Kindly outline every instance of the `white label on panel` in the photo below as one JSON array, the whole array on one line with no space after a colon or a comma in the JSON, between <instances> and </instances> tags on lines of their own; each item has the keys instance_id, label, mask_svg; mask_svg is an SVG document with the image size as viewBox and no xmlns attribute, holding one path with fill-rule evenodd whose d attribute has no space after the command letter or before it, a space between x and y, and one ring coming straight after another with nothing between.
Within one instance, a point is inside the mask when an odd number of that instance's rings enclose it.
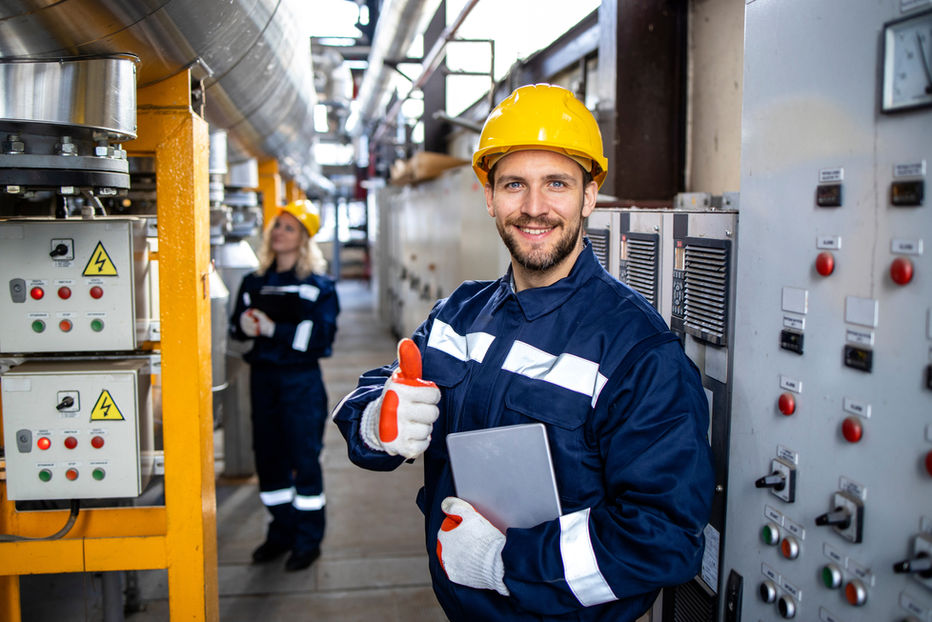
<instances>
[{"instance_id":1,"label":"white label on panel","mask_svg":"<svg viewBox=\"0 0 932 622\"><path fill-rule=\"evenodd\" d=\"M902 177L910 177L925 176L926 172L926 160L922 160L917 162L896 164L894 166L893 175L895 178Z\"/></svg>"},{"instance_id":2,"label":"white label on panel","mask_svg":"<svg viewBox=\"0 0 932 622\"><path fill-rule=\"evenodd\" d=\"M2 388L3 392L27 392L31 391L31 381L27 378L12 376L4 376L2 383Z\"/></svg>"},{"instance_id":3,"label":"white label on panel","mask_svg":"<svg viewBox=\"0 0 932 622\"><path fill-rule=\"evenodd\" d=\"M795 465L799 465L799 456L798 452L796 452L782 445L778 445L776 452L777 457L781 458L786 461L790 462Z\"/></svg>"},{"instance_id":4,"label":"white label on panel","mask_svg":"<svg viewBox=\"0 0 932 622\"><path fill-rule=\"evenodd\" d=\"M845 411L866 418L870 418L871 414L871 404L845 397L843 400L843 407Z\"/></svg>"},{"instance_id":5,"label":"white label on panel","mask_svg":"<svg viewBox=\"0 0 932 622\"><path fill-rule=\"evenodd\" d=\"M932 0L901 0L900 6L901 14L927 4L932 4Z\"/></svg>"},{"instance_id":6,"label":"white label on panel","mask_svg":"<svg viewBox=\"0 0 932 622\"><path fill-rule=\"evenodd\" d=\"M780 583L780 576L775 570L765 563L761 563L761 571L764 576L769 578L776 583Z\"/></svg>"},{"instance_id":7,"label":"white label on panel","mask_svg":"<svg viewBox=\"0 0 932 622\"><path fill-rule=\"evenodd\" d=\"M846 560L842 554L836 549L827 543L823 543L823 554L829 559L834 561L843 566L844 566Z\"/></svg>"},{"instance_id":8,"label":"white label on panel","mask_svg":"<svg viewBox=\"0 0 932 622\"><path fill-rule=\"evenodd\" d=\"M841 168L823 169L819 170L819 183L836 182L844 181L844 168L840 167Z\"/></svg>"},{"instance_id":9,"label":"white label on panel","mask_svg":"<svg viewBox=\"0 0 932 622\"><path fill-rule=\"evenodd\" d=\"M783 315L783 323L784 327L802 331L805 329L805 318L796 318L798 317Z\"/></svg>"},{"instance_id":10,"label":"white label on panel","mask_svg":"<svg viewBox=\"0 0 932 622\"><path fill-rule=\"evenodd\" d=\"M864 331L852 329L846 329L846 340L850 343L867 346L872 346L874 342L874 335L873 331Z\"/></svg>"},{"instance_id":11,"label":"white label on panel","mask_svg":"<svg viewBox=\"0 0 932 622\"><path fill-rule=\"evenodd\" d=\"M827 610L823 607L820 607L819 614L820 620L823 622L842 622L842 620L838 618L833 614Z\"/></svg>"},{"instance_id":12,"label":"white label on panel","mask_svg":"<svg viewBox=\"0 0 932 622\"><path fill-rule=\"evenodd\" d=\"M874 299L862 298L848 295L845 299L845 322L871 327L877 327L878 321L878 301Z\"/></svg>"},{"instance_id":13,"label":"white label on panel","mask_svg":"<svg viewBox=\"0 0 932 622\"><path fill-rule=\"evenodd\" d=\"M704 530L706 545L702 560L701 573L702 578L712 591L717 592L719 568L719 561L718 556L720 536L718 531L712 526L707 524Z\"/></svg>"},{"instance_id":14,"label":"white label on panel","mask_svg":"<svg viewBox=\"0 0 932 622\"><path fill-rule=\"evenodd\" d=\"M765 517L777 524L777 525L782 526L784 522L784 518L782 514L776 509L769 505L765 505L764 512Z\"/></svg>"},{"instance_id":15,"label":"white label on panel","mask_svg":"<svg viewBox=\"0 0 932 622\"><path fill-rule=\"evenodd\" d=\"M897 238L891 240L891 252L897 254L922 255L923 251L923 240L921 239L916 240L902 239L895 239Z\"/></svg>"},{"instance_id":16,"label":"white label on panel","mask_svg":"<svg viewBox=\"0 0 932 622\"><path fill-rule=\"evenodd\" d=\"M782 375L780 377L780 384L781 388L798 393L802 393L802 382Z\"/></svg>"},{"instance_id":17,"label":"white label on panel","mask_svg":"<svg viewBox=\"0 0 932 622\"><path fill-rule=\"evenodd\" d=\"M790 287L784 287L782 290L782 310L795 313L806 314L808 309L808 290Z\"/></svg>"},{"instance_id":18,"label":"white label on panel","mask_svg":"<svg viewBox=\"0 0 932 622\"><path fill-rule=\"evenodd\" d=\"M925 436L927 441L932 442L932 424L930 424L926 426Z\"/></svg>"},{"instance_id":19,"label":"white label on panel","mask_svg":"<svg viewBox=\"0 0 932 622\"><path fill-rule=\"evenodd\" d=\"M927 618L929 610L920 605L911 595L904 591L900 593L899 604L905 610L919 617L920 619Z\"/></svg>"},{"instance_id":20,"label":"white label on panel","mask_svg":"<svg viewBox=\"0 0 932 622\"><path fill-rule=\"evenodd\" d=\"M802 601L802 595L801 591L795 585L788 582L784 580L781 583L781 587L788 593L795 598L796 601Z\"/></svg>"},{"instance_id":21,"label":"white label on panel","mask_svg":"<svg viewBox=\"0 0 932 622\"><path fill-rule=\"evenodd\" d=\"M863 581L869 585L874 585L874 578L869 569L849 558L847 566L847 569Z\"/></svg>"},{"instance_id":22,"label":"white label on panel","mask_svg":"<svg viewBox=\"0 0 932 622\"><path fill-rule=\"evenodd\" d=\"M803 526L788 519L785 521L785 525L788 531L789 531L801 540L804 540L805 536L805 530Z\"/></svg>"},{"instance_id":23,"label":"white label on panel","mask_svg":"<svg viewBox=\"0 0 932 622\"><path fill-rule=\"evenodd\" d=\"M927 309L927 338L932 340L932 308Z\"/></svg>"},{"instance_id":24,"label":"white label on panel","mask_svg":"<svg viewBox=\"0 0 932 622\"><path fill-rule=\"evenodd\" d=\"M866 501L866 488L858 483L841 476L839 480L839 489L852 495L857 497L862 501Z\"/></svg>"},{"instance_id":25,"label":"white label on panel","mask_svg":"<svg viewBox=\"0 0 932 622\"><path fill-rule=\"evenodd\" d=\"M840 250L842 247L842 238L839 236L818 236L816 242L816 248L824 250Z\"/></svg>"}]
</instances>

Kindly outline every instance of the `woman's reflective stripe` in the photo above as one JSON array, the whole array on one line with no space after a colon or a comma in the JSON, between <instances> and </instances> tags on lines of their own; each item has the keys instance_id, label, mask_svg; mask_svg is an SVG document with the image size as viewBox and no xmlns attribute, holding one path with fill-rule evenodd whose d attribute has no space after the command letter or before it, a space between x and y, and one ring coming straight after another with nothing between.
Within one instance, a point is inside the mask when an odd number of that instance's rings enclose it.
<instances>
[{"instance_id":1,"label":"woman's reflective stripe","mask_svg":"<svg viewBox=\"0 0 932 622\"><path fill-rule=\"evenodd\" d=\"M293 502L293 507L298 510L305 511L314 511L321 510L325 505L326 500L323 492L319 495L306 496L304 495L295 495Z\"/></svg>"},{"instance_id":2,"label":"woman's reflective stripe","mask_svg":"<svg viewBox=\"0 0 932 622\"><path fill-rule=\"evenodd\" d=\"M590 509L586 508L560 517L561 532L560 539L560 547L564 568L565 578L572 592L583 606L593 606L618 599L606 581L599 568L590 539L588 522Z\"/></svg>"},{"instance_id":3,"label":"woman's reflective stripe","mask_svg":"<svg viewBox=\"0 0 932 622\"><path fill-rule=\"evenodd\" d=\"M504 370L547 382L590 397L593 408L608 379L599 372L599 364L565 352L557 357L523 342L516 341L513 345L502 366Z\"/></svg>"},{"instance_id":4,"label":"woman's reflective stripe","mask_svg":"<svg viewBox=\"0 0 932 622\"><path fill-rule=\"evenodd\" d=\"M292 349L306 353L314 323L310 320L306 320L299 323L296 328L292 344Z\"/></svg>"},{"instance_id":5,"label":"woman's reflective stripe","mask_svg":"<svg viewBox=\"0 0 932 622\"><path fill-rule=\"evenodd\" d=\"M481 363L485 355L495 338L490 334L482 332L470 333L464 336L460 335L449 325L439 320L434 320L428 340L427 346L437 349L462 361L474 360Z\"/></svg>"},{"instance_id":6,"label":"woman's reflective stripe","mask_svg":"<svg viewBox=\"0 0 932 622\"><path fill-rule=\"evenodd\" d=\"M315 286L307 284L301 284L299 285L293 285L277 286L265 285L260 289L260 293L265 294L274 294L297 293L300 298L315 302L319 296L320 290Z\"/></svg>"},{"instance_id":7,"label":"woman's reflective stripe","mask_svg":"<svg viewBox=\"0 0 932 622\"><path fill-rule=\"evenodd\" d=\"M271 491L260 491L260 499L265 506L274 506L292 502L295 497L295 488L290 488L286 489L283 489Z\"/></svg>"}]
</instances>

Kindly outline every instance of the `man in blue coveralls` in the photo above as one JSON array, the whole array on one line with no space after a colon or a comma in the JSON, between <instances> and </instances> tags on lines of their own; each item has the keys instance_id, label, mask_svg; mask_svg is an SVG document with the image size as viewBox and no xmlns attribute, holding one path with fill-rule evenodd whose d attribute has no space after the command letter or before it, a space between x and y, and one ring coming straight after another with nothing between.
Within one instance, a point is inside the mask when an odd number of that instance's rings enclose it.
<instances>
[{"instance_id":1,"label":"man in blue coveralls","mask_svg":"<svg viewBox=\"0 0 932 622\"><path fill-rule=\"evenodd\" d=\"M447 616L453 621L498 620L635 620L651 606L660 588L689 581L699 569L714 483L707 434L708 407L699 374L657 312L639 295L603 270L583 233L583 219L592 213L607 164L597 123L585 106L564 88L541 84L519 88L492 111L482 131L472 165L485 190L487 209L512 257L509 271L495 282L464 282L449 298L439 301L411 339L399 344L399 362L366 373L333 413L354 463L372 470L394 470L407 459L423 456L425 482L416 502L425 515L426 539L434 590ZM510 528L502 534L467 502L456 497L445 442L448 433L535 422L545 423L564 516L529 528Z\"/></svg>"}]
</instances>

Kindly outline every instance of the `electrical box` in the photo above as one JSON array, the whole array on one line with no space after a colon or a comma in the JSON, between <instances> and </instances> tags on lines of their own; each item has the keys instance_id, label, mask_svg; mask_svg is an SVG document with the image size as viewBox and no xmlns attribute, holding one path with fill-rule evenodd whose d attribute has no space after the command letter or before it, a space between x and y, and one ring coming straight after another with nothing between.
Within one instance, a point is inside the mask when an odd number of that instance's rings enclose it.
<instances>
[{"instance_id":1,"label":"electrical box","mask_svg":"<svg viewBox=\"0 0 932 622\"><path fill-rule=\"evenodd\" d=\"M153 444L149 362L146 358L116 360L26 362L7 371L0 380L8 498L12 500L38 500L136 497L142 492L151 474Z\"/></svg>"},{"instance_id":2,"label":"electrical box","mask_svg":"<svg viewBox=\"0 0 932 622\"><path fill-rule=\"evenodd\" d=\"M130 351L136 348L137 342L149 338L148 250L145 241L145 222L139 219L109 218L47 220L49 219L0 219L0 288L0 293L0 353L19 353Z\"/></svg>"},{"instance_id":3,"label":"electrical box","mask_svg":"<svg viewBox=\"0 0 932 622\"><path fill-rule=\"evenodd\" d=\"M746 3L742 128L741 221L738 240L733 397L725 549L722 572L744 586L744 594L730 592L719 613L726 619L759 622L787 619L824 622L931 621L932 615L932 564L923 544L932 538L932 319L932 265L925 253L932 236L932 208L922 194L932 153L932 107L885 108L885 97L928 99L932 46L932 12L928 3L892 0L853 4L848 0L759 0Z\"/></svg>"}]
</instances>

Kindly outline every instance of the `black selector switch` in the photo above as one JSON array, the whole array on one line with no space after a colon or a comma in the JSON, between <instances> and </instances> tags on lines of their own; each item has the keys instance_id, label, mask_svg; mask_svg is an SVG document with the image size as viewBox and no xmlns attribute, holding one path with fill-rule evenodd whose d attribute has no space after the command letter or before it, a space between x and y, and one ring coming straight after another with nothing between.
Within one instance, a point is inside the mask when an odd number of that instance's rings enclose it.
<instances>
[{"instance_id":1,"label":"black selector switch","mask_svg":"<svg viewBox=\"0 0 932 622\"><path fill-rule=\"evenodd\" d=\"M26 287L25 280L20 278L15 278L10 280L9 285L12 302L17 303L24 303L26 299Z\"/></svg>"},{"instance_id":2,"label":"black selector switch","mask_svg":"<svg viewBox=\"0 0 932 622\"><path fill-rule=\"evenodd\" d=\"M20 453L27 453L31 452L32 444L32 432L28 429L21 429L16 432L16 438L17 448Z\"/></svg>"}]
</instances>

